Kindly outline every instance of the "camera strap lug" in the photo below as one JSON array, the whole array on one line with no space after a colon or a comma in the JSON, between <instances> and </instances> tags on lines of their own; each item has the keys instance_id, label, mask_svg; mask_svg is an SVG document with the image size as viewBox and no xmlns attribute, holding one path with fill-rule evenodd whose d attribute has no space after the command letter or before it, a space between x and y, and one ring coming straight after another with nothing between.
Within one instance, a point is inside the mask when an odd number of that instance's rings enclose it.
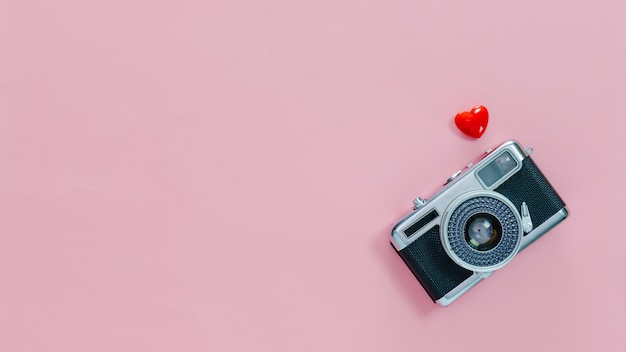
<instances>
[{"instance_id":1,"label":"camera strap lug","mask_svg":"<svg viewBox=\"0 0 626 352\"><path fill-rule=\"evenodd\" d=\"M534 149L532 146L527 146L529 147L525 148L525 151L527 155L531 155Z\"/></svg>"}]
</instances>

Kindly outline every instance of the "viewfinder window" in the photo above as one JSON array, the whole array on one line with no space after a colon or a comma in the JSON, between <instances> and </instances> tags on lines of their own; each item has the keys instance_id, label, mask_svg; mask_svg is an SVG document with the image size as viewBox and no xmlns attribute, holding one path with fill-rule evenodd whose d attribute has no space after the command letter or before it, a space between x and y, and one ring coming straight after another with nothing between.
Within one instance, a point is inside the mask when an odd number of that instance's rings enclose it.
<instances>
[{"instance_id":1,"label":"viewfinder window","mask_svg":"<svg viewBox=\"0 0 626 352\"><path fill-rule=\"evenodd\" d=\"M518 166L517 161L513 158L509 152L504 152L494 160L478 172L478 176L487 187L490 187L494 184L504 176L513 170Z\"/></svg>"}]
</instances>

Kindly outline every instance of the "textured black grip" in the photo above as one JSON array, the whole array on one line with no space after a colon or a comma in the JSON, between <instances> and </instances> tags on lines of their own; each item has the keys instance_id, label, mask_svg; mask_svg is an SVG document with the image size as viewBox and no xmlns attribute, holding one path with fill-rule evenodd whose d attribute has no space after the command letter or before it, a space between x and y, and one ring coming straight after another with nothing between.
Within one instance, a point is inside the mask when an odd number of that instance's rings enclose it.
<instances>
[{"instance_id":1,"label":"textured black grip","mask_svg":"<svg viewBox=\"0 0 626 352\"><path fill-rule=\"evenodd\" d=\"M493 191L500 193L510 200L515 206L518 211L520 211L522 202L526 202L535 228L565 207L565 204L561 198L541 172L529 156L523 160L521 169Z\"/></svg>"},{"instance_id":2,"label":"textured black grip","mask_svg":"<svg viewBox=\"0 0 626 352\"><path fill-rule=\"evenodd\" d=\"M472 275L472 271L467 270L459 266L452 261L445 252L440 239L440 228L438 224L418 238L408 246L398 252L401 257L427 292L433 301L438 300Z\"/></svg>"}]
</instances>

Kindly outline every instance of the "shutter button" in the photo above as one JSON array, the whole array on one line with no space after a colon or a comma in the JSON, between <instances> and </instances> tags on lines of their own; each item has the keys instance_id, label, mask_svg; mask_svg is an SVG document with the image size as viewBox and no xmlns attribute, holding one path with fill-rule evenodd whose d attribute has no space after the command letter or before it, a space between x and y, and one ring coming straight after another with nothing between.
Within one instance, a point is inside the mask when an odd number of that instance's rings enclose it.
<instances>
[{"instance_id":1,"label":"shutter button","mask_svg":"<svg viewBox=\"0 0 626 352\"><path fill-rule=\"evenodd\" d=\"M452 176L450 176L444 184L445 185L446 185L456 178L456 177L460 175L462 171L460 170L456 171Z\"/></svg>"}]
</instances>

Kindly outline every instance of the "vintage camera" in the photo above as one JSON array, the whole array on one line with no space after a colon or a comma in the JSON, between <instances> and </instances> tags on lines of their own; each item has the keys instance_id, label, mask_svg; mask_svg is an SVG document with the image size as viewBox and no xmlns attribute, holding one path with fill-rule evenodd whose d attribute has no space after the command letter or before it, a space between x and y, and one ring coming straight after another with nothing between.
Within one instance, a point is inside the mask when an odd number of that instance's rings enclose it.
<instances>
[{"instance_id":1,"label":"vintage camera","mask_svg":"<svg viewBox=\"0 0 626 352\"><path fill-rule=\"evenodd\" d=\"M517 141L510 140L493 149L488 150L479 160L454 173L445 183L443 188L428 200L417 198L414 202L414 211L398 223L392 230L391 243L434 302L446 307L479 282L511 261L517 253L569 216L566 205L530 157L533 148L524 149Z\"/></svg>"}]
</instances>

